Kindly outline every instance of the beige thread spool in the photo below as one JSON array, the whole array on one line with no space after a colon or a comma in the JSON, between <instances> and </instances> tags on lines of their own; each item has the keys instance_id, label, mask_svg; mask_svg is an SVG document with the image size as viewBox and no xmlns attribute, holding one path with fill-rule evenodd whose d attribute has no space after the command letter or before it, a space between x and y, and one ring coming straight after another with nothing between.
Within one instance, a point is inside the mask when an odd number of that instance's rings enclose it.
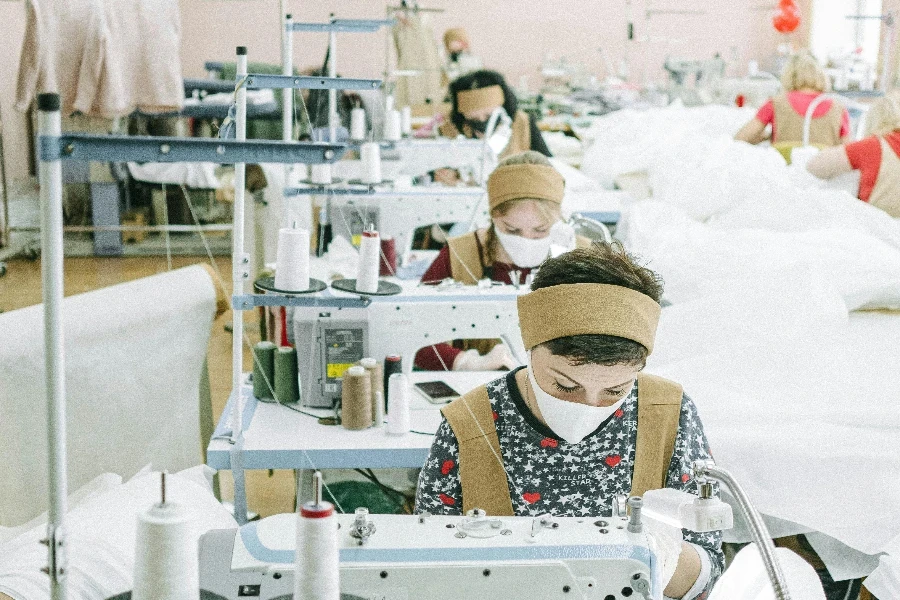
<instances>
[{"instance_id":1,"label":"beige thread spool","mask_svg":"<svg viewBox=\"0 0 900 600\"><path fill-rule=\"evenodd\" d=\"M360 430L370 427L373 421L372 411L371 375L363 366L354 366L345 371L342 380L342 413L341 418L343 427L349 430Z\"/></svg>"},{"instance_id":2,"label":"beige thread spool","mask_svg":"<svg viewBox=\"0 0 900 600\"><path fill-rule=\"evenodd\" d=\"M373 358L362 358L359 363L369 374L371 378L372 415L374 421L377 414L376 399L376 395L380 390L383 399L383 367L378 361Z\"/></svg>"}]
</instances>

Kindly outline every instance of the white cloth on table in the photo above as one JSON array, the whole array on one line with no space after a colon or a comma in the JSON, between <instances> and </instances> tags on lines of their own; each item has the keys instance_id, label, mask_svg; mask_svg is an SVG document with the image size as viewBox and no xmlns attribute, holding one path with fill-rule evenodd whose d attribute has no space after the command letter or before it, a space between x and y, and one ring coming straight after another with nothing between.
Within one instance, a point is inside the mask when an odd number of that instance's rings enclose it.
<instances>
[{"instance_id":1,"label":"white cloth on table","mask_svg":"<svg viewBox=\"0 0 900 600\"><path fill-rule=\"evenodd\" d=\"M143 163L127 162L129 172L133 178L139 181L162 184L183 185L193 188L202 189L219 189L223 183L216 177L215 170L218 165L204 162L196 163Z\"/></svg>"},{"instance_id":2,"label":"white cloth on table","mask_svg":"<svg viewBox=\"0 0 900 600\"><path fill-rule=\"evenodd\" d=\"M129 477L150 461L155 467L176 470L196 464L200 460L199 387L217 297L208 272L197 265L66 298L61 309L64 323L69 485L76 489L102 472L113 471ZM47 427L44 374L43 307L39 305L0 314L0 440L0 479L6 487L0 497L0 524L15 527L47 509Z\"/></svg>"},{"instance_id":3,"label":"white cloth on table","mask_svg":"<svg viewBox=\"0 0 900 600\"><path fill-rule=\"evenodd\" d=\"M775 596L756 544L751 544L739 551L731 564L714 587L708 600L774 600ZM800 557L788 549L776 548L775 555L780 565L789 592L793 600L825 600L825 594L815 570Z\"/></svg>"},{"instance_id":4,"label":"white cloth on table","mask_svg":"<svg viewBox=\"0 0 900 600\"><path fill-rule=\"evenodd\" d=\"M146 468L125 483L115 474L103 474L70 497L66 523L67 572L69 596L72 600L104 600L132 589L136 542L137 516L159 501L161 475ZM38 541L46 536L46 514L28 524L28 528L15 537L0 543L0 591L17 600L41 600L50 598L49 577L40 571L47 563L47 548ZM199 535L209 530L237 527L234 518L214 497L208 480L213 470L201 465L167 476L167 500L187 506L193 514L195 535Z\"/></svg>"},{"instance_id":5,"label":"white cloth on table","mask_svg":"<svg viewBox=\"0 0 900 600\"><path fill-rule=\"evenodd\" d=\"M865 581L865 587L874 595L878 598L896 598L900 597L900 559L895 556L884 556L880 557L879 565L876 569Z\"/></svg>"}]
</instances>

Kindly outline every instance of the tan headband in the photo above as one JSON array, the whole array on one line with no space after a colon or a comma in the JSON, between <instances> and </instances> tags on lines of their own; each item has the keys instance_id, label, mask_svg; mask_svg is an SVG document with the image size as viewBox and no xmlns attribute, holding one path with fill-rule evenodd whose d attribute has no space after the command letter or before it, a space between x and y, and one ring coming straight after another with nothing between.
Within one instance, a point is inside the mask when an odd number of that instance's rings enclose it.
<instances>
[{"instance_id":1,"label":"tan headband","mask_svg":"<svg viewBox=\"0 0 900 600\"><path fill-rule=\"evenodd\" d=\"M482 88L467 90L462 90L456 93L457 107L457 112L464 113L474 112L486 109L492 109L505 104L505 96L502 88L498 85L492 85Z\"/></svg>"},{"instance_id":2,"label":"tan headband","mask_svg":"<svg viewBox=\"0 0 900 600\"><path fill-rule=\"evenodd\" d=\"M542 199L561 205L563 199L565 183L563 176L553 167L548 165L528 164L511 164L498 167L490 175L487 183L490 210L492 211L501 204L510 200L525 199Z\"/></svg>"},{"instance_id":3,"label":"tan headband","mask_svg":"<svg viewBox=\"0 0 900 600\"><path fill-rule=\"evenodd\" d=\"M444 36L444 41L445 45L449 45L451 41L459 41L467 48L471 45L467 34L465 30L461 28L452 28L445 31Z\"/></svg>"},{"instance_id":4,"label":"tan headband","mask_svg":"<svg viewBox=\"0 0 900 600\"><path fill-rule=\"evenodd\" d=\"M661 309L659 304L647 295L625 287L605 284L576 283L541 288L518 298L518 312L521 333L525 348L530 350L536 346L554 339L579 335L595 334L616 336L635 341L647 349L649 354L652 350Z\"/></svg>"}]
</instances>

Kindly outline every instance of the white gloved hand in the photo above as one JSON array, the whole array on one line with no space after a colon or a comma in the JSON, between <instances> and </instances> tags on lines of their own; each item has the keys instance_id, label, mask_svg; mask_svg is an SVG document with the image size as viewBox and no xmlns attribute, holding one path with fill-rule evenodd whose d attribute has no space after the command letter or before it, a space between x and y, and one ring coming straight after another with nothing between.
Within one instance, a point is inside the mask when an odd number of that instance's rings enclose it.
<instances>
[{"instance_id":1,"label":"white gloved hand","mask_svg":"<svg viewBox=\"0 0 900 600\"><path fill-rule=\"evenodd\" d=\"M490 352L482 356L476 350L472 349L459 354L454 361L452 366L452 370L457 371L475 371L508 370L513 368L517 365L512 358L507 347L503 344L499 344L493 348Z\"/></svg>"},{"instance_id":2,"label":"white gloved hand","mask_svg":"<svg viewBox=\"0 0 900 600\"><path fill-rule=\"evenodd\" d=\"M666 588L674 575L683 546L683 537L681 529L670 524L642 515L644 525L647 533L651 552L656 556L659 566L662 589Z\"/></svg>"}]
</instances>

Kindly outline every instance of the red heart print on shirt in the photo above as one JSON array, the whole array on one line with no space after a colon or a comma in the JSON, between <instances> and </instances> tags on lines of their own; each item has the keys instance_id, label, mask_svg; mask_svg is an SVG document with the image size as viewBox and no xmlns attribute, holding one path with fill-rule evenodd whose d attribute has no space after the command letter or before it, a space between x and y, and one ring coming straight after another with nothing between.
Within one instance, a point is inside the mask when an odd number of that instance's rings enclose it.
<instances>
[{"instance_id":1,"label":"red heart print on shirt","mask_svg":"<svg viewBox=\"0 0 900 600\"><path fill-rule=\"evenodd\" d=\"M444 476L448 475L455 465L455 462L452 460L446 460L442 465L441 471Z\"/></svg>"},{"instance_id":2,"label":"red heart print on shirt","mask_svg":"<svg viewBox=\"0 0 900 600\"><path fill-rule=\"evenodd\" d=\"M690 475L686 473L682 475L681 480L683 483L687 483L690 479Z\"/></svg>"},{"instance_id":3,"label":"red heart print on shirt","mask_svg":"<svg viewBox=\"0 0 900 600\"><path fill-rule=\"evenodd\" d=\"M621 459L620 455L614 455L606 457L605 462L609 467L616 467L620 463Z\"/></svg>"},{"instance_id":4,"label":"red heart print on shirt","mask_svg":"<svg viewBox=\"0 0 900 600\"><path fill-rule=\"evenodd\" d=\"M617 418L621 418L624 414L624 411L620 408L614 412L614 416Z\"/></svg>"},{"instance_id":5,"label":"red heart print on shirt","mask_svg":"<svg viewBox=\"0 0 900 600\"><path fill-rule=\"evenodd\" d=\"M494 421L497 421L499 417L497 411L492 411L492 417Z\"/></svg>"},{"instance_id":6,"label":"red heart print on shirt","mask_svg":"<svg viewBox=\"0 0 900 600\"><path fill-rule=\"evenodd\" d=\"M541 440L540 444L542 448L548 448L546 447L555 448L558 446L558 441L554 439L550 438L545 438Z\"/></svg>"},{"instance_id":7,"label":"red heart print on shirt","mask_svg":"<svg viewBox=\"0 0 900 600\"><path fill-rule=\"evenodd\" d=\"M541 494L536 492L531 493L524 493L522 496L525 501L529 504L533 504L541 499Z\"/></svg>"},{"instance_id":8,"label":"red heart print on shirt","mask_svg":"<svg viewBox=\"0 0 900 600\"><path fill-rule=\"evenodd\" d=\"M441 493L439 497L442 503L446 505L451 506L455 505L456 501L455 499L445 494Z\"/></svg>"}]
</instances>

